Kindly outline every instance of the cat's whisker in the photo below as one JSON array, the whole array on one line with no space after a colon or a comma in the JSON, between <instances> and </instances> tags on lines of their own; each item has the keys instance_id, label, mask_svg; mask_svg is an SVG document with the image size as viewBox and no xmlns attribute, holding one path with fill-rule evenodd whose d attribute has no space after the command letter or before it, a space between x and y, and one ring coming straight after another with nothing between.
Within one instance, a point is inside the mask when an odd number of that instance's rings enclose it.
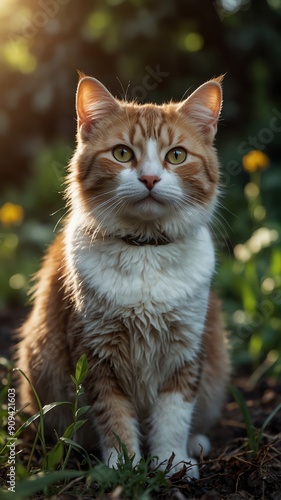
<instances>
[{"instance_id":1,"label":"cat's whisker","mask_svg":"<svg viewBox=\"0 0 281 500\"><path fill-rule=\"evenodd\" d=\"M222 243L217 234L218 233L221 237L225 245L228 249L228 251L230 251L229 247L227 231L226 231L225 227L217 215L213 213L210 216L210 214L206 208L202 206L200 206L200 210L207 215L209 215L209 224L216 229L213 233L220 246L221 246L221 242ZM190 210L192 210L198 208L198 206L194 201L192 204L192 200L188 200L188 206ZM198 221L199 223L199 218Z\"/></svg>"},{"instance_id":2,"label":"cat's whisker","mask_svg":"<svg viewBox=\"0 0 281 500\"><path fill-rule=\"evenodd\" d=\"M216 215L213 211L209 220L210 225L216 229L216 230L220 235L225 244L228 249L228 251L230 251L229 247L227 230L226 230L225 226L221 220L220 219L222 218L225 224L229 227L230 227L228 223L224 218L219 212ZM198 206L195 201L194 198L190 197L190 195L185 195L185 199L190 207L192 206L194 207ZM208 215L210 215L208 208L203 207L205 206L200 205L200 210ZM214 234L217 240L221 247L221 242L218 237L215 231L214 230ZM217 200L216 202L216 206L218 204ZM220 227L217 226L219 225Z\"/></svg>"},{"instance_id":3,"label":"cat's whisker","mask_svg":"<svg viewBox=\"0 0 281 500\"><path fill-rule=\"evenodd\" d=\"M97 217L100 221L98 228L99 226L99 228L105 225L111 214L114 213L116 214L116 208L119 207L117 211L117 213L119 212L122 207L122 205L124 202L123 198L116 197L117 199L110 203L108 207L103 208L105 207L98 206L96 211L97 213ZM96 231L96 235L97 233L99 231Z\"/></svg>"},{"instance_id":4,"label":"cat's whisker","mask_svg":"<svg viewBox=\"0 0 281 500\"><path fill-rule=\"evenodd\" d=\"M224 245L222 244L223 242L225 247L226 247L229 253L230 254L231 254L231 250L229 245L228 236L226 232L224 232L224 229L222 225L222 229L219 227L211 220L210 223L210 225L212 229L212 233L217 241L219 246L221 247ZM218 237L220 236L221 238Z\"/></svg>"},{"instance_id":5,"label":"cat's whisker","mask_svg":"<svg viewBox=\"0 0 281 500\"><path fill-rule=\"evenodd\" d=\"M57 228L65 217L68 215L69 210L67 210L58 220L55 225L53 230L54 234L56 232Z\"/></svg>"},{"instance_id":6,"label":"cat's whisker","mask_svg":"<svg viewBox=\"0 0 281 500\"><path fill-rule=\"evenodd\" d=\"M107 205L111 205L111 204L116 201L114 200L119 200L119 196L117 195L116 195L112 197L107 200L103 201L105 202L99 203L97 204L99 205L97 205L99 209L103 207L106 207Z\"/></svg>"},{"instance_id":7,"label":"cat's whisker","mask_svg":"<svg viewBox=\"0 0 281 500\"><path fill-rule=\"evenodd\" d=\"M90 197L89 200L92 201L98 200L98 199L109 195L113 193L116 193L116 189L111 189L113 190L106 191L98 195L94 194L96 195Z\"/></svg>"},{"instance_id":8,"label":"cat's whisker","mask_svg":"<svg viewBox=\"0 0 281 500\"><path fill-rule=\"evenodd\" d=\"M125 91L125 89L120 79L117 76L117 80L119 83L123 93L123 97L122 98L122 94L120 91L121 97L121 99L125 101L127 101L127 97L130 85L130 84L129 82Z\"/></svg>"},{"instance_id":9,"label":"cat's whisker","mask_svg":"<svg viewBox=\"0 0 281 500\"><path fill-rule=\"evenodd\" d=\"M217 205L220 209L225 211L229 213L229 214L237 219L238 218L236 214L235 214L230 210L223 204L218 199ZM223 216L223 219L228 226L230 230L231 229L232 231L232 228L226 219ZM221 212L220 213L221 215Z\"/></svg>"}]
</instances>

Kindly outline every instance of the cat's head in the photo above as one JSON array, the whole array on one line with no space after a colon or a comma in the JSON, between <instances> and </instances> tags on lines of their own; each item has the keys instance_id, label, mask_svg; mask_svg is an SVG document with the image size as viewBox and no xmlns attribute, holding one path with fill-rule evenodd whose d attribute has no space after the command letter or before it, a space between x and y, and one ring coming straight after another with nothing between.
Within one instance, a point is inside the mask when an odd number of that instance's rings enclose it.
<instances>
[{"instance_id":1,"label":"cat's head","mask_svg":"<svg viewBox=\"0 0 281 500\"><path fill-rule=\"evenodd\" d=\"M212 214L217 197L219 173L218 161L213 144L222 102L221 78L209 81L198 88L184 102L159 105L149 104L141 105L115 99L99 81L90 77L84 77L79 81L77 93L78 145L70 167L68 194L77 217L81 217L81 223L94 229L98 227L103 233L121 236L128 234L142 237L153 236L164 233L173 238L186 234L207 223Z\"/></svg>"}]
</instances>

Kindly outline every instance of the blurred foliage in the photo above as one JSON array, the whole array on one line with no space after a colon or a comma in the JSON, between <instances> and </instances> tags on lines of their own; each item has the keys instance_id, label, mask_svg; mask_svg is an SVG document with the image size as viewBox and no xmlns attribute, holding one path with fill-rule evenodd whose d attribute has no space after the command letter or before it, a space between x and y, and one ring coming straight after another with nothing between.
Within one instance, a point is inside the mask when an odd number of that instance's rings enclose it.
<instances>
[{"instance_id":1,"label":"blurred foliage","mask_svg":"<svg viewBox=\"0 0 281 500\"><path fill-rule=\"evenodd\" d=\"M218 273L214 282L224 303L225 319L232 338L235 363L251 362L254 368L262 366L280 372L281 334L281 264L280 231L281 211L280 197L281 71L281 0L217 0L201 3L195 0L86 0L78 4L75 0L2 0L0 8L1 27L0 62L1 72L0 91L0 137L1 159L0 208L0 285L1 289L0 307L25 303L30 277L38 267L45 248L53 237L53 231L64 212L62 195L64 170L73 150L76 124L74 102L78 69L98 78L117 96L157 102L181 99L186 92L214 76L226 73L224 88L224 108L217 138L217 145L222 167L221 180L222 186L221 209L213 225L218 249Z\"/></svg>"},{"instance_id":2,"label":"blurred foliage","mask_svg":"<svg viewBox=\"0 0 281 500\"><path fill-rule=\"evenodd\" d=\"M226 314L226 322L231 333L231 337L234 354L234 361L237 365L252 363L253 367L260 370L261 362L265 371L273 369L278 374L281 370L281 271L281 249L280 242L281 226L280 222L271 217L264 200L268 200L269 204L271 195L267 186L275 179L280 190L281 184L273 170L261 173L258 169L263 169L269 162L269 158L263 153L256 151L252 151L242 158L244 169L248 171L250 179L244 188L244 193L239 196L236 211L236 224L238 233L236 239L240 237L240 241L226 252L220 252L220 264L216 281L216 286L223 301ZM241 210L240 202L247 204Z\"/></svg>"}]
</instances>

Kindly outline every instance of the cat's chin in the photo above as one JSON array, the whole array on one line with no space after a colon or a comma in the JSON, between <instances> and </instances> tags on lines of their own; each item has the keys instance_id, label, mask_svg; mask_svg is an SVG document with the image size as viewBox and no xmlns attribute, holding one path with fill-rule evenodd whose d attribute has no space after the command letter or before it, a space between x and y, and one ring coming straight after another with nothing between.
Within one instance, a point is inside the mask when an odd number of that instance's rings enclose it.
<instances>
[{"instance_id":1,"label":"cat's chin","mask_svg":"<svg viewBox=\"0 0 281 500\"><path fill-rule=\"evenodd\" d=\"M131 215L132 215L142 220L154 220L164 216L167 214L168 210L166 205L156 200L150 196L132 205L130 208Z\"/></svg>"}]
</instances>

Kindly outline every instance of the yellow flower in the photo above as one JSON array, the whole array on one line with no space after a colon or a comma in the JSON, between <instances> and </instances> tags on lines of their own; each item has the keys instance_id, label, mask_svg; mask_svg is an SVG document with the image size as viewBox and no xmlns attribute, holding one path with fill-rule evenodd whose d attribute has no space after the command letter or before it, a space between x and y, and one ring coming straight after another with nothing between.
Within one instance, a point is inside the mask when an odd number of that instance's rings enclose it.
<instances>
[{"instance_id":1,"label":"yellow flower","mask_svg":"<svg viewBox=\"0 0 281 500\"><path fill-rule=\"evenodd\" d=\"M254 172L259 169L264 169L268 167L269 165L270 160L268 156L266 154L259 150L252 150L244 156L243 156L242 160L243 168L248 172Z\"/></svg>"},{"instance_id":2,"label":"yellow flower","mask_svg":"<svg viewBox=\"0 0 281 500\"><path fill-rule=\"evenodd\" d=\"M8 202L4 204L0 210L0 222L4 225L13 225L20 224L22 220L24 215L24 211L22 206L20 205Z\"/></svg>"}]
</instances>

